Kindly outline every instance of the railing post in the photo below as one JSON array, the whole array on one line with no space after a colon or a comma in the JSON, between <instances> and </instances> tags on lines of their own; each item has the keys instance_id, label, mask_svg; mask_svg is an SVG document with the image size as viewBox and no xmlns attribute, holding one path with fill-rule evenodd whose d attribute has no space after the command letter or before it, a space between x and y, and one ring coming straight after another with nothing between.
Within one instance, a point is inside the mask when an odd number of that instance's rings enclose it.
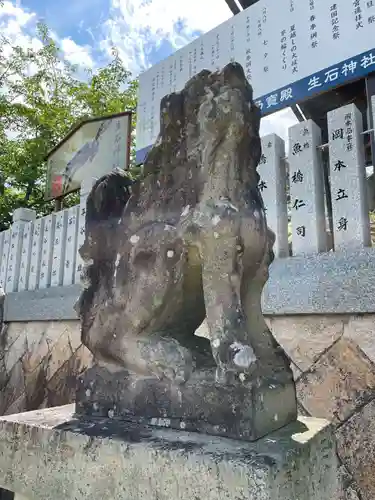
<instances>
[{"instance_id":1,"label":"railing post","mask_svg":"<svg viewBox=\"0 0 375 500\"><path fill-rule=\"evenodd\" d=\"M77 254L76 263L75 278L74 283L81 283L81 275L83 268L83 261L79 253L79 250L83 244L85 239L85 231L86 209L86 204L87 198L93 186L97 180L96 178L91 178L83 181L81 185L80 196L79 215L78 224L77 247Z\"/></svg>"},{"instance_id":2,"label":"railing post","mask_svg":"<svg viewBox=\"0 0 375 500\"><path fill-rule=\"evenodd\" d=\"M74 283L75 274L77 257L77 246L78 224L79 212L80 206L78 205L68 209L67 214L67 233L66 238L65 261L63 283L65 285L69 285Z\"/></svg>"},{"instance_id":3,"label":"railing post","mask_svg":"<svg viewBox=\"0 0 375 500\"><path fill-rule=\"evenodd\" d=\"M285 163L285 144L282 138L274 134L270 134L261 138L262 146L262 154L258 170L260 177L259 188L261 192L266 210L267 224L276 233L276 239L274 247L274 252L277 257L289 257L288 234L287 192L287 177Z\"/></svg>"},{"instance_id":4,"label":"railing post","mask_svg":"<svg viewBox=\"0 0 375 500\"><path fill-rule=\"evenodd\" d=\"M6 293L15 292L18 290L22 252L24 229L26 223L35 221L36 215L35 211L27 208L19 208L14 211L12 219L14 220L11 229L10 244L5 289Z\"/></svg>"},{"instance_id":5,"label":"railing post","mask_svg":"<svg viewBox=\"0 0 375 500\"><path fill-rule=\"evenodd\" d=\"M291 208L292 241L293 255L306 255L325 251L327 247L327 240L324 195L324 179L321 152L318 148L321 144L321 130L311 119L297 124L289 129L289 168Z\"/></svg>"},{"instance_id":6,"label":"railing post","mask_svg":"<svg viewBox=\"0 0 375 500\"><path fill-rule=\"evenodd\" d=\"M30 268L28 284L28 290L34 290L39 288L40 269L41 265L42 255L42 251L45 217L35 220L32 238L31 256L30 263Z\"/></svg>"},{"instance_id":7,"label":"railing post","mask_svg":"<svg viewBox=\"0 0 375 500\"><path fill-rule=\"evenodd\" d=\"M18 291L28 290L30 275L30 270L32 251L33 234L36 218L36 213L35 212L34 220L24 223L23 233L23 237L21 255L20 269L18 287Z\"/></svg>"},{"instance_id":8,"label":"railing post","mask_svg":"<svg viewBox=\"0 0 375 500\"><path fill-rule=\"evenodd\" d=\"M65 258L66 239L67 225L67 210L62 210L55 213L55 229L53 247L53 252L51 274L51 287L60 286L63 284L63 277Z\"/></svg>"},{"instance_id":9,"label":"railing post","mask_svg":"<svg viewBox=\"0 0 375 500\"><path fill-rule=\"evenodd\" d=\"M0 233L1 256L0 267L0 287L5 291L6 276L7 270L7 265L9 252L10 242L10 228Z\"/></svg>"},{"instance_id":10,"label":"railing post","mask_svg":"<svg viewBox=\"0 0 375 500\"><path fill-rule=\"evenodd\" d=\"M330 178L332 202L334 237L334 250L353 249L371 245L369 214L367 195L365 163L365 158L362 114L354 104L350 104L329 112L327 116L328 122L330 170Z\"/></svg>"},{"instance_id":11,"label":"railing post","mask_svg":"<svg viewBox=\"0 0 375 500\"><path fill-rule=\"evenodd\" d=\"M39 283L38 288L43 289L50 287L51 283L51 275L52 265L53 249L55 226L55 215L54 213L44 217L43 228L42 248L41 255L41 259L39 279Z\"/></svg>"}]
</instances>

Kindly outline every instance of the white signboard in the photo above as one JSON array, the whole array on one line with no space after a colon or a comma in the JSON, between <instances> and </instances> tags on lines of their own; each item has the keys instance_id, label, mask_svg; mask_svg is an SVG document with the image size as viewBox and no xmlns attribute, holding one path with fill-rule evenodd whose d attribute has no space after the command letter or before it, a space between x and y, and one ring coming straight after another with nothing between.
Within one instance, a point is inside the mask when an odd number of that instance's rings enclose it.
<instances>
[{"instance_id":1,"label":"white signboard","mask_svg":"<svg viewBox=\"0 0 375 500\"><path fill-rule=\"evenodd\" d=\"M241 64L254 90L254 96L264 115L271 113L363 76L375 70L375 0L293 0L259 0L258 2L140 75L137 123L137 162L141 163L157 137L159 130L159 108L162 97L172 92L181 90L189 78L203 69L215 70L220 69L232 60Z\"/></svg>"},{"instance_id":2,"label":"white signboard","mask_svg":"<svg viewBox=\"0 0 375 500\"><path fill-rule=\"evenodd\" d=\"M93 177L99 178L115 168L127 169L129 162L131 135L131 113L127 112L107 117L89 120L83 123L69 135L53 150L49 154L47 161L47 174L46 199L58 198L80 188L82 182Z\"/></svg>"}]
</instances>

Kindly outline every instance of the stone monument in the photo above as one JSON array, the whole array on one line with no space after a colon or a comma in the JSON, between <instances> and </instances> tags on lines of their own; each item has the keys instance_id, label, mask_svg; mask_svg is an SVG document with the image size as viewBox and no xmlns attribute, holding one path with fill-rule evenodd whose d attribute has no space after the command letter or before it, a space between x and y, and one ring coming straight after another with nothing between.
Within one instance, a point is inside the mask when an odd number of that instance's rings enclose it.
<instances>
[{"instance_id":1,"label":"stone monument","mask_svg":"<svg viewBox=\"0 0 375 500\"><path fill-rule=\"evenodd\" d=\"M253 441L297 419L295 387L289 361L267 327L260 306L262 289L268 277L268 268L273 259L274 233L268 228L262 199L259 189L257 167L262 153L259 134L260 112L254 103L252 90L240 65L232 63L219 72L203 71L189 81L182 91L166 96L161 103L161 132L145 163L142 181L132 184L125 172L115 171L97 181L87 199L86 238L80 252L85 264L84 278L85 286L77 306L82 326L82 340L95 356L96 364L82 376L77 393L77 415L127 419L148 424L195 431ZM206 316L211 338L197 337L194 333Z\"/></svg>"}]
</instances>

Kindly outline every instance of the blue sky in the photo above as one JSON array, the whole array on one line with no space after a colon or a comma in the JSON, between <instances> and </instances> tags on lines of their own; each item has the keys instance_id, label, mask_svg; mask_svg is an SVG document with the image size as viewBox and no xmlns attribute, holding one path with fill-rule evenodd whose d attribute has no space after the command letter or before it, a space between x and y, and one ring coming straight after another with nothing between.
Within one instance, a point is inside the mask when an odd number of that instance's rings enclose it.
<instances>
[{"instance_id":1,"label":"blue sky","mask_svg":"<svg viewBox=\"0 0 375 500\"><path fill-rule=\"evenodd\" d=\"M66 57L81 63L90 66L100 65L107 56L110 45L116 44L126 64L135 74L169 55L175 50L229 18L231 14L224 0L207 0L204 8L200 0L127 0L5 0L5 6L0 11L0 26L11 34L17 35L17 24L21 28L20 32L25 36L32 37L36 22L39 18L45 21L61 45Z\"/></svg>"},{"instance_id":2,"label":"blue sky","mask_svg":"<svg viewBox=\"0 0 375 500\"><path fill-rule=\"evenodd\" d=\"M63 51L64 57L73 63L95 69L107 61L110 53L111 46L115 45L118 49L125 66L135 75L166 57L202 34L208 31L227 19L232 15L224 0L51 0L5 0L4 7L0 8L0 32L6 35L16 42L23 45L38 44L35 35L35 24L40 18L46 22ZM289 111L284 111L262 121L262 134L274 132L286 138L287 127L296 122Z\"/></svg>"}]
</instances>

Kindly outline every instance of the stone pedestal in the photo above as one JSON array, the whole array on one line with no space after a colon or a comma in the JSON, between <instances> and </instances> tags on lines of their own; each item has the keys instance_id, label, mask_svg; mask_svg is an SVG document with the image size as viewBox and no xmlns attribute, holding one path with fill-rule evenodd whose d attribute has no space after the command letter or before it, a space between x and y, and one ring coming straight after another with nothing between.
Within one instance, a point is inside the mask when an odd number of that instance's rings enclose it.
<instances>
[{"instance_id":1,"label":"stone pedestal","mask_svg":"<svg viewBox=\"0 0 375 500\"><path fill-rule=\"evenodd\" d=\"M194 372L185 384L179 384L166 380L160 380L155 377L140 377L124 371L116 371L116 377L106 368L95 365L79 377L76 399L76 413L79 418L100 418L113 417L147 425L201 432L208 434L250 441L256 440L296 420L297 416L295 384L289 373L276 373L268 377L264 375L226 385L215 383L215 368Z\"/></svg>"},{"instance_id":2,"label":"stone pedestal","mask_svg":"<svg viewBox=\"0 0 375 500\"><path fill-rule=\"evenodd\" d=\"M337 478L335 445L331 426L324 420L302 418L279 431L255 442L251 443L193 433L135 425L110 419L96 419L78 420L74 418L75 406L71 405L0 418L0 485L29 499L48 500L90 499L157 500L331 500L337 500Z\"/></svg>"}]
</instances>

